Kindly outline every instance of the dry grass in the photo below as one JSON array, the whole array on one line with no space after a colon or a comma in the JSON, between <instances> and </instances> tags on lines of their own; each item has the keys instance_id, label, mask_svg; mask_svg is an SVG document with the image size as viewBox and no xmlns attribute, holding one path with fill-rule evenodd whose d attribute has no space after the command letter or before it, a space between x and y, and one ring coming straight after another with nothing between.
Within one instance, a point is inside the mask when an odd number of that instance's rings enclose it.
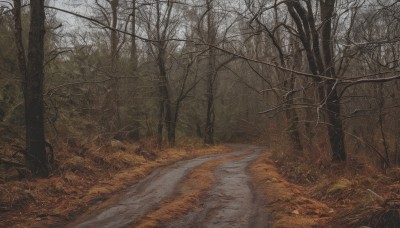
<instances>
[{"instance_id":1,"label":"dry grass","mask_svg":"<svg viewBox=\"0 0 400 228\"><path fill-rule=\"evenodd\" d=\"M106 146L100 147L92 146L83 153L70 153L67 148L59 153L58 159L60 163L59 169L50 177L46 179L30 179L7 182L0 185L0 216L1 226L8 227L25 227L30 226L41 227L62 222L77 214L97 201L107 198L111 195L135 183L154 169L180 160L211 154L228 152L227 148L220 146L188 149L180 148L173 148L160 151L152 149L150 145L126 144L123 150ZM139 147L154 155L156 159L149 159L137 152Z\"/></svg>"},{"instance_id":2,"label":"dry grass","mask_svg":"<svg viewBox=\"0 0 400 228\"><path fill-rule=\"evenodd\" d=\"M159 208L149 213L136 223L134 227L141 228L148 228L163 227L164 224L182 216L190 211L191 209L195 208L204 197L206 193L215 183L215 178L213 171L219 164L242 157L248 154L248 153L238 155L219 159L206 162L198 167L190 174L187 177L180 187L180 194L175 198L160 205Z\"/></svg>"},{"instance_id":3,"label":"dry grass","mask_svg":"<svg viewBox=\"0 0 400 228\"><path fill-rule=\"evenodd\" d=\"M327 223L333 211L325 204L312 198L307 196L303 187L286 181L280 174L270 155L268 154L263 155L252 164L250 168L254 183L263 193L267 203L271 210L273 218L273 227L309 227L322 226Z\"/></svg>"},{"instance_id":4,"label":"dry grass","mask_svg":"<svg viewBox=\"0 0 400 228\"><path fill-rule=\"evenodd\" d=\"M358 156L354 154L349 154L347 162L343 163L332 163L330 156L323 147L319 147L317 143L313 150L307 150L301 154L294 154L286 148L280 148L279 153L275 152L269 160L271 165L278 167L277 172L301 189L301 194L327 205L334 213L330 213L323 227L359 227L363 225L373 227L396 227L400 222L396 216L400 207L399 203L391 207L377 204L376 199L367 191L370 189L382 196L386 200L392 202L399 202L400 196L400 172L395 168L386 170L386 174L381 170L372 162L370 157L364 156ZM394 226L386 226L386 224L397 224ZM393 218L389 222L388 218Z\"/></svg>"}]
</instances>

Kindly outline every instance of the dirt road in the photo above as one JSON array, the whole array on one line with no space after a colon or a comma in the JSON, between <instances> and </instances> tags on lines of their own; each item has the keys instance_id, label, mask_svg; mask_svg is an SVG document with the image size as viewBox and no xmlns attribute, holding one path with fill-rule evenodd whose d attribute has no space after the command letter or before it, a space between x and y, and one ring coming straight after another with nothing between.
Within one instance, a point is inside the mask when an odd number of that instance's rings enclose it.
<instances>
[{"instance_id":1,"label":"dirt road","mask_svg":"<svg viewBox=\"0 0 400 228\"><path fill-rule=\"evenodd\" d=\"M95 210L85 214L66 227L129 227L146 214L156 208L163 202L175 196L177 187L185 178L185 176L197 167L205 162L226 157L236 156L239 158L233 160L229 160L221 164L213 171L217 181L215 186L207 192L207 196L198 207L182 217L177 219L169 224L162 225L165 227L268 227L268 220L264 202L258 192L254 190L247 173L247 166L262 153L262 148L253 146L237 145L233 145L231 153L219 155L207 156L179 162L169 166L158 169L138 183L130 188L124 193L110 202L99 211ZM240 157L240 154L246 155Z\"/></svg>"}]
</instances>

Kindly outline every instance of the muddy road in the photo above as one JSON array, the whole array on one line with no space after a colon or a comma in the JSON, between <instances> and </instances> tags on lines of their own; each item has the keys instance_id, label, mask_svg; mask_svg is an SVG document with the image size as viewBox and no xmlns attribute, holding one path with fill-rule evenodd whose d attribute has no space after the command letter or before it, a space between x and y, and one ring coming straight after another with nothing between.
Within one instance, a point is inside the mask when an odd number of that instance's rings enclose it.
<instances>
[{"instance_id":1,"label":"muddy road","mask_svg":"<svg viewBox=\"0 0 400 228\"><path fill-rule=\"evenodd\" d=\"M179 185L185 178L188 174L202 164L209 161L236 156L237 158L219 164L213 171L216 180L216 184L206 192L206 196L197 207L188 213L167 224L161 226L173 228L182 227L253 227L268 227L268 214L265 208L265 202L253 186L247 171L248 166L264 151L259 147L244 145L232 145L232 152L225 154L206 156L180 162L164 167L157 169L138 183L116 197L107 201L98 210L94 210L86 213L70 224L66 227L108 227L112 228L123 227L134 227L133 224L145 215L158 207L164 202L176 196L176 192Z\"/></svg>"}]
</instances>

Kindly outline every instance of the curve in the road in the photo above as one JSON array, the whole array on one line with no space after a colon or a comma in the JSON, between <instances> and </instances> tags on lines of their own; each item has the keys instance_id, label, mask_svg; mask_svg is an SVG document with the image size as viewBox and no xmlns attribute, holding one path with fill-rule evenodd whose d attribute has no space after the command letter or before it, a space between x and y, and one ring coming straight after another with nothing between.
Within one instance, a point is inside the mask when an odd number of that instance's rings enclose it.
<instances>
[{"instance_id":1,"label":"curve in the road","mask_svg":"<svg viewBox=\"0 0 400 228\"><path fill-rule=\"evenodd\" d=\"M228 154L208 156L178 162L172 165L155 170L153 173L135 185L128 189L127 193L122 196L115 204L105 208L101 211L92 211L82 216L67 226L80 228L91 227L117 228L126 226L138 219L161 203L162 201L167 199L175 193L176 186L180 183L187 173L203 163L215 159L231 156L235 154L239 154L245 152L246 147L237 147L234 151Z\"/></svg>"}]
</instances>

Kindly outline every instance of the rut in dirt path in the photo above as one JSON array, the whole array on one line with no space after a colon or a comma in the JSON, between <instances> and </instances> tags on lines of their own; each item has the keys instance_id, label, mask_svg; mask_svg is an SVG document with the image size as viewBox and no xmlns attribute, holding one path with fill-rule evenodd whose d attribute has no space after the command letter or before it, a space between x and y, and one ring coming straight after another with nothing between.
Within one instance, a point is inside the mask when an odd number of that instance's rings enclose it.
<instances>
[{"instance_id":1,"label":"rut in dirt path","mask_svg":"<svg viewBox=\"0 0 400 228\"><path fill-rule=\"evenodd\" d=\"M225 157L233 156L239 154L244 153L246 147L240 147L234 146L233 152L227 154L207 156L179 162L172 165L157 169L141 181L128 189L126 192L116 199L112 203L108 202L109 206L105 207L105 209L92 211L85 214L66 227L77 227L81 228L86 227L110 227L114 228L121 227L125 227L140 218L148 212L152 210L163 202L171 197L175 194L178 185L187 174L194 169L205 162Z\"/></svg>"},{"instance_id":2,"label":"rut in dirt path","mask_svg":"<svg viewBox=\"0 0 400 228\"><path fill-rule=\"evenodd\" d=\"M268 219L268 213L265 208L265 202L260 194L254 190L249 178L247 170L248 166L260 155L263 149L255 147L253 153L241 159L225 162L216 169L215 173L217 180L216 186L207 193L207 197L198 208L181 218L169 224L164 227L173 228L181 227L184 228L210 227L208 228L230 228L234 227L243 228L260 228L269 227Z\"/></svg>"}]
</instances>

